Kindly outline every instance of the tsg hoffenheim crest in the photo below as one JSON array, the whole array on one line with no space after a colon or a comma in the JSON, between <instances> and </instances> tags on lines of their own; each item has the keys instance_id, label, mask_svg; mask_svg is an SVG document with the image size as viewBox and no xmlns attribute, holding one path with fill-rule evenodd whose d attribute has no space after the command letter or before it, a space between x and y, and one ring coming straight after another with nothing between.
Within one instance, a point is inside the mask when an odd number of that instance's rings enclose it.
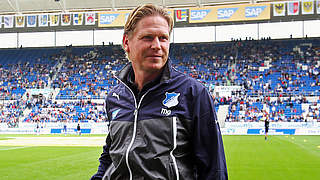
<instances>
[{"instance_id":1,"label":"tsg hoffenheim crest","mask_svg":"<svg viewBox=\"0 0 320 180\"><path fill-rule=\"evenodd\" d=\"M167 92L165 93L166 97L163 101L163 105L167 107L168 108L175 106L179 103L178 98L180 94L181 93L174 93L176 92L169 93Z\"/></svg>"}]
</instances>

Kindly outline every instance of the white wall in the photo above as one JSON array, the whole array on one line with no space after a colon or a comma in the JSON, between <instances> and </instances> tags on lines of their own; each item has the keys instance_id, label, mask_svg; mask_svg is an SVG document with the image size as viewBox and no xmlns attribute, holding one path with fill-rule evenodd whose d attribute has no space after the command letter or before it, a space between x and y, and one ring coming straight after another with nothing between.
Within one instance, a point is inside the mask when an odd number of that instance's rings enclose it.
<instances>
[{"instance_id":1,"label":"white wall","mask_svg":"<svg viewBox=\"0 0 320 180\"><path fill-rule=\"evenodd\" d=\"M0 32L0 48L16 48L17 46L17 33L5 33L1 34Z\"/></svg>"},{"instance_id":2,"label":"white wall","mask_svg":"<svg viewBox=\"0 0 320 180\"><path fill-rule=\"evenodd\" d=\"M314 20L312 21L305 21L304 24L304 36L313 37L320 37L320 20Z\"/></svg>"},{"instance_id":3,"label":"white wall","mask_svg":"<svg viewBox=\"0 0 320 180\"><path fill-rule=\"evenodd\" d=\"M232 37L234 39L239 39L241 38L243 40L247 38L245 37L250 37L254 39L258 39L258 25L256 24L244 24L240 25L235 25L217 26L216 29L216 41L230 41Z\"/></svg>"},{"instance_id":4,"label":"white wall","mask_svg":"<svg viewBox=\"0 0 320 180\"><path fill-rule=\"evenodd\" d=\"M215 27L213 26L209 26L205 27L197 27L179 28L175 28L173 32L173 42L177 43L194 42L211 42L215 41Z\"/></svg>"},{"instance_id":5,"label":"white wall","mask_svg":"<svg viewBox=\"0 0 320 180\"><path fill-rule=\"evenodd\" d=\"M289 38L291 34L293 38L299 38L307 36L310 37L320 37L320 20L316 20L312 21L306 21L284 22L270 23L248 24L217 26L197 27L179 28L175 28L174 27L170 41L176 43L201 42L230 41L231 38L236 39L250 37L256 39L260 39L264 37L271 37L272 39ZM106 44L112 42L115 44L121 44L123 29L117 30L101 30L79 31L70 31L48 32L18 33L8 33L0 34L0 48L14 48L22 46L25 47L48 47L72 45L76 46L89 45L102 45L102 41Z\"/></svg>"},{"instance_id":6,"label":"white wall","mask_svg":"<svg viewBox=\"0 0 320 180\"><path fill-rule=\"evenodd\" d=\"M109 42L113 42L115 44L120 44L122 43L122 39L123 29L119 29L121 30L95 30L94 33L94 44L97 45L102 45L102 41L103 42L107 45Z\"/></svg>"},{"instance_id":7,"label":"white wall","mask_svg":"<svg viewBox=\"0 0 320 180\"><path fill-rule=\"evenodd\" d=\"M72 44L73 46L92 45L93 45L93 31L63 31L61 32L56 32L56 46L66 46Z\"/></svg>"},{"instance_id":8,"label":"white wall","mask_svg":"<svg viewBox=\"0 0 320 180\"><path fill-rule=\"evenodd\" d=\"M259 34L260 38L263 37L271 37L272 39L289 38L291 34L293 38L301 38L303 35L303 22L301 21L296 21L294 22L287 22L267 23L263 23L259 24Z\"/></svg>"},{"instance_id":9,"label":"white wall","mask_svg":"<svg viewBox=\"0 0 320 180\"><path fill-rule=\"evenodd\" d=\"M54 32L35 32L31 33L20 33L18 34L19 44L19 48L21 44L24 47L49 47L54 46Z\"/></svg>"}]
</instances>

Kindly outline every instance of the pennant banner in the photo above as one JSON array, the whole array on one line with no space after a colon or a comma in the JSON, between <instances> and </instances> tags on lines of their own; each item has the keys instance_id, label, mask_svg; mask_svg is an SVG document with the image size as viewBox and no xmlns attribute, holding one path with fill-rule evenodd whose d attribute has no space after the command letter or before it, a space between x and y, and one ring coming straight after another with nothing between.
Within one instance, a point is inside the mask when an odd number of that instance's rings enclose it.
<instances>
[{"instance_id":1,"label":"pennant banner","mask_svg":"<svg viewBox=\"0 0 320 180\"><path fill-rule=\"evenodd\" d=\"M85 13L85 25L95 25L95 13Z\"/></svg>"},{"instance_id":2,"label":"pennant banner","mask_svg":"<svg viewBox=\"0 0 320 180\"><path fill-rule=\"evenodd\" d=\"M299 5L299 1L295 1L297 2L288 2L287 7L288 15L299 15L299 8L300 10Z\"/></svg>"},{"instance_id":3,"label":"pennant banner","mask_svg":"<svg viewBox=\"0 0 320 180\"><path fill-rule=\"evenodd\" d=\"M166 9L166 10L168 13L172 18L173 20L174 18L174 10L172 9ZM127 16L126 14L125 23L127 20ZM129 12L128 15L129 17Z\"/></svg>"},{"instance_id":4,"label":"pennant banner","mask_svg":"<svg viewBox=\"0 0 320 180\"><path fill-rule=\"evenodd\" d=\"M273 16L285 16L285 3L274 3L273 6Z\"/></svg>"},{"instance_id":5,"label":"pennant banner","mask_svg":"<svg viewBox=\"0 0 320 180\"><path fill-rule=\"evenodd\" d=\"M39 27L44 27L48 26L49 19L49 15L47 14L43 14L38 16L39 20Z\"/></svg>"},{"instance_id":6,"label":"pennant banner","mask_svg":"<svg viewBox=\"0 0 320 180\"><path fill-rule=\"evenodd\" d=\"M74 13L73 16L73 25L82 25L83 23L83 13Z\"/></svg>"},{"instance_id":7,"label":"pennant banner","mask_svg":"<svg viewBox=\"0 0 320 180\"><path fill-rule=\"evenodd\" d=\"M14 16L4 16L4 28L13 28L14 18Z\"/></svg>"},{"instance_id":8,"label":"pennant banner","mask_svg":"<svg viewBox=\"0 0 320 180\"><path fill-rule=\"evenodd\" d=\"M50 14L50 26L58 26L59 24L59 14Z\"/></svg>"},{"instance_id":9,"label":"pennant banner","mask_svg":"<svg viewBox=\"0 0 320 180\"><path fill-rule=\"evenodd\" d=\"M37 23L36 22L37 17L36 19L37 16L35 15L28 15L27 18L27 27L36 27Z\"/></svg>"},{"instance_id":10,"label":"pennant banner","mask_svg":"<svg viewBox=\"0 0 320 180\"><path fill-rule=\"evenodd\" d=\"M62 14L61 17L61 25L64 26L69 26L71 23L71 14Z\"/></svg>"},{"instance_id":11,"label":"pennant banner","mask_svg":"<svg viewBox=\"0 0 320 180\"><path fill-rule=\"evenodd\" d=\"M188 16L187 15L187 9L178 9L180 10L175 10L175 16L176 22L183 22L187 21Z\"/></svg>"},{"instance_id":12,"label":"pennant banner","mask_svg":"<svg viewBox=\"0 0 320 180\"><path fill-rule=\"evenodd\" d=\"M317 0L316 3L316 10L317 14L320 14L320 0Z\"/></svg>"},{"instance_id":13,"label":"pennant banner","mask_svg":"<svg viewBox=\"0 0 320 180\"><path fill-rule=\"evenodd\" d=\"M21 28L25 26L25 16L17 16L15 17L16 21L16 26L17 28Z\"/></svg>"},{"instance_id":14,"label":"pennant banner","mask_svg":"<svg viewBox=\"0 0 320 180\"><path fill-rule=\"evenodd\" d=\"M313 5L314 7L314 1L312 0L304 0L306 1L302 1L302 14L314 14L314 10Z\"/></svg>"}]
</instances>

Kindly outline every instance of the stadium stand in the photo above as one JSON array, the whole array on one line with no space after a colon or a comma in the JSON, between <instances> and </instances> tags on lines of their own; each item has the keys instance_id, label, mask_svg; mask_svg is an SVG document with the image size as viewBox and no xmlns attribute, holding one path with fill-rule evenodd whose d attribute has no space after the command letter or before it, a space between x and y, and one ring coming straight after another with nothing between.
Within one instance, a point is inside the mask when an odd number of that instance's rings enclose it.
<instances>
[{"instance_id":1,"label":"stadium stand","mask_svg":"<svg viewBox=\"0 0 320 180\"><path fill-rule=\"evenodd\" d=\"M290 121L294 122L309 121L319 121L319 102L320 92L319 67L320 43L319 39L315 39L253 40L235 40L230 42L216 43L202 43L172 44L170 57L176 69L201 81L213 95L218 111L219 105L229 105L229 108L226 121L242 121L247 122L264 120L267 116L272 121ZM103 100L109 91L117 82L113 74L122 68L127 61L120 45L108 45L106 46L84 47L76 47L68 46L64 48L29 48L0 50L0 97L2 102L1 115L2 122L32 121L55 122L67 121L75 122L79 121L83 122L92 121L97 122L107 120L103 110L103 103L94 102L94 100ZM222 96L214 90L219 86L236 86L240 88L228 96ZM50 96L39 96L29 93L29 89L50 89Z\"/></svg>"}]
</instances>

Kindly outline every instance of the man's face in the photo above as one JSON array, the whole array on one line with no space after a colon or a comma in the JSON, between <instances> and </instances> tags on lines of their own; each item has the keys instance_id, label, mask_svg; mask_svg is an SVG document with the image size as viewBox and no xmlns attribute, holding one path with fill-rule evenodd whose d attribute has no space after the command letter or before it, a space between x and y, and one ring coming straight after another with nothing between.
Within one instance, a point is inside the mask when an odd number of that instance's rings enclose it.
<instances>
[{"instance_id":1,"label":"man's face","mask_svg":"<svg viewBox=\"0 0 320 180\"><path fill-rule=\"evenodd\" d=\"M169 27L167 21L163 17L159 16L148 16L150 17L145 17L138 22L136 28L132 33L128 35L124 35L123 40L123 44L124 48L127 53L129 58L132 63L135 73L150 73L159 72L165 64L167 60L169 51L169 43L170 45L169 36Z\"/></svg>"}]
</instances>

